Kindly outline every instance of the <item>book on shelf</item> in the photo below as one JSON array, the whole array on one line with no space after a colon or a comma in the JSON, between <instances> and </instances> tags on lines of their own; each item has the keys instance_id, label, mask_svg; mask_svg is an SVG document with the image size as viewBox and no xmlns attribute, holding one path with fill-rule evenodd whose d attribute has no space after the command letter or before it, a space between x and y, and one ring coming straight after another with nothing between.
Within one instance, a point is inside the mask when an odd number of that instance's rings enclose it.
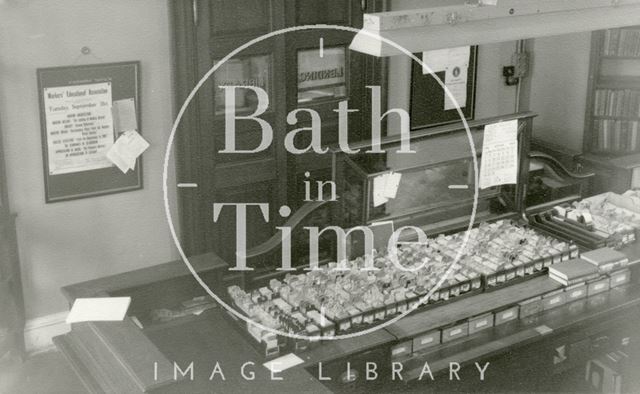
<instances>
[{"instance_id":1,"label":"book on shelf","mask_svg":"<svg viewBox=\"0 0 640 394\"><path fill-rule=\"evenodd\" d=\"M640 127L640 120L635 121L627 120L603 119L593 119L593 130L594 142L593 151L608 153L629 153L636 152L640 148L638 135Z\"/></svg>"},{"instance_id":2,"label":"book on shelf","mask_svg":"<svg viewBox=\"0 0 640 394\"><path fill-rule=\"evenodd\" d=\"M640 90L626 89L608 89L602 88L595 91L593 115L598 116L622 117L629 118L640 118Z\"/></svg>"},{"instance_id":3,"label":"book on shelf","mask_svg":"<svg viewBox=\"0 0 640 394\"><path fill-rule=\"evenodd\" d=\"M602 51L604 56L635 57L640 57L640 29L613 29L605 31Z\"/></svg>"}]
</instances>

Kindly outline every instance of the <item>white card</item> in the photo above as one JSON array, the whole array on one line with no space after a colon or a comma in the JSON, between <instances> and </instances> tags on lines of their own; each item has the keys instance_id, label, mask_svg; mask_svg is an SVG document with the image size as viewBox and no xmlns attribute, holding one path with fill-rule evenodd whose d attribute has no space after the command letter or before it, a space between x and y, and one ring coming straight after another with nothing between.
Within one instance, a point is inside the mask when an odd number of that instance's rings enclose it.
<instances>
[{"instance_id":1,"label":"white card","mask_svg":"<svg viewBox=\"0 0 640 394\"><path fill-rule=\"evenodd\" d=\"M453 97L457 102L453 102L445 90L444 95L444 110L457 109L456 103L461 108L465 108L467 104L467 90L468 68L468 64L464 64L460 65L453 65L445 71L445 85Z\"/></svg>"},{"instance_id":2,"label":"white card","mask_svg":"<svg viewBox=\"0 0 640 394\"><path fill-rule=\"evenodd\" d=\"M374 207L380 206L386 203L389 199L385 195L387 179L388 174L381 174L383 175L376 176L373 180L373 203Z\"/></svg>"},{"instance_id":3,"label":"white card","mask_svg":"<svg viewBox=\"0 0 640 394\"><path fill-rule=\"evenodd\" d=\"M402 173L392 173L387 174L383 196L388 199L395 199L396 197L400 182L402 177Z\"/></svg>"},{"instance_id":4,"label":"white card","mask_svg":"<svg viewBox=\"0 0 640 394\"><path fill-rule=\"evenodd\" d=\"M447 48L423 52L422 57L423 63L429 67L433 73L444 71L454 65L467 66L468 68L471 46L465 46L463 47ZM423 74L430 74L429 70L423 66Z\"/></svg>"},{"instance_id":5,"label":"white card","mask_svg":"<svg viewBox=\"0 0 640 394\"><path fill-rule=\"evenodd\" d=\"M131 301L131 297L102 297L100 298L80 298L76 299L66 319L67 324L80 322L95 321L122 321L125 317Z\"/></svg>"},{"instance_id":6,"label":"white card","mask_svg":"<svg viewBox=\"0 0 640 394\"><path fill-rule=\"evenodd\" d=\"M130 99L125 99L113 101L112 109L114 121L114 127L117 135L126 131L134 130L138 130L137 121L137 117L134 98L128 98Z\"/></svg>"},{"instance_id":7,"label":"white card","mask_svg":"<svg viewBox=\"0 0 640 394\"><path fill-rule=\"evenodd\" d=\"M283 371L292 367L303 363L304 361L293 353L290 353L270 361L263 364L266 368L275 373Z\"/></svg>"}]
</instances>

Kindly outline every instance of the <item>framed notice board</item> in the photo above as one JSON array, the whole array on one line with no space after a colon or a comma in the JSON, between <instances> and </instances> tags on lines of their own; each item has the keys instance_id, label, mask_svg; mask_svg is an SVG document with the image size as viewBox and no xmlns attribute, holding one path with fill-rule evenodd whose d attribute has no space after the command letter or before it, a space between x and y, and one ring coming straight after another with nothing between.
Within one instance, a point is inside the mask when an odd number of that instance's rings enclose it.
<instances>
[{"instance_id":1,"label":"framed notice board","mask_svg":"<svg viewBox=\"0 0 640 394\"><path fill-rule=\"evenodd\" d=\"M45 197L47 203L141 189L143 185L142 160L139 156L134 167L125 174L106 158L106 154L122 131L120 127L126 114L128 127L141 132L140 93L140 62L122 62L115 63L37 69L45 185ZM111 111L115 107L129 109L127 114Z\"/></svg>"},{"instance_id":2,"label":"framed notice board","mask_svg":"<svg viewBox=\"0 0 640 394\"><path fill-rule=\"evenodd\" d=\"M413 60L411 73L410 106L411 130L421 129L460 121L460 116L455 108L448 109L445 101L445 91L432 74L424 74L421 65ZM471 46L469 50L468 68L466 70L466 99L464 103L460 102L460 106L466 120L473 120L475 113L476 79L477 67L477 60L478 46ZM441 81L447 84L448 78L447 72L434 70ZM415 54L418 58L422 58L422 54Z\"/></svg>"}]
</instances>

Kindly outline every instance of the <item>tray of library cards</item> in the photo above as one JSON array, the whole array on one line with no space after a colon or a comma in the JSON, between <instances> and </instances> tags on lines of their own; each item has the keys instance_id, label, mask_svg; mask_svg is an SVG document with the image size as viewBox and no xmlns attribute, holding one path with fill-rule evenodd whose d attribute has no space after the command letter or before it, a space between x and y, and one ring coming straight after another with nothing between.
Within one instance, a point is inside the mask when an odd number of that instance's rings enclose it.
<instances>
[{"instance_id":1,"label":"tray of library cards","mask_svg":"<svg viewBox=\"0 0 640 394\"><path fill-rule=\"evenodd\" d=\"M527 226L508 221L498 221L491 223L483 223L469 231L467 244L463 245L466 231L429 238L423 243L407 243L399 245L395 256L386 251L373 251L371 256L362 257L340 264L330 263L317 270L286 274L281 280L273 278L267 286L248 291L234 285L228 288L228 295L236 310L263 326L316 339L360 331L410 310L426 308L483 291L487 291L544 273L549 266L578 256L577 245L541 233ZM290 346L297 351L313 345L315 341L286 339L247 323L246 328L267 356L279 354L283 346ZM436 287L446 273L446 278L440 287Z\"/></svg>"},{"instance_id":2,"label":"tray of library cards","mask_svg":"<svg viewBox=\"0 0 640 394\"><path fill-rule=\"evenodd\" d=\"M563 238L570 238L581 246L591 249L606 247L618 248L632 243L636 241L640 227L640 191L629 190L623 194L609 193L601 194L568 204L558 205L547 211L535 214L530 218L534 225L548 233Z\"/></svg>"}]
</instances>

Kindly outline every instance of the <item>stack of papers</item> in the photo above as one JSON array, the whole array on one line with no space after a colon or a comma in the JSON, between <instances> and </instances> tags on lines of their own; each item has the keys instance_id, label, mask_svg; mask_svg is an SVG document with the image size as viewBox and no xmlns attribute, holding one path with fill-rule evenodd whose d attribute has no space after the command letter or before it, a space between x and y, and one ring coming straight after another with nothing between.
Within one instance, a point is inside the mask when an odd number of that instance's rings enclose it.
<instances>
[{"instance_id":1,"label":"stack of papers","mask_svg":"<svg viewBox=\"0 0 640 394\"><path fill-rule=\"evenodd\" d=\"M610 248L602 248L584 253L581 256L584 260L594 265L601 273L608 272L621 268L627 265L629 261L626 255Z\"/></svg>"},{"instance_id":2,"label":"stack of papers","mask_svg":"<svg viewBox=\"0 0 640 394\"><path fill-rule=\"evenodd\" d=\"M107 153L107 158L110 160L124 173L135 168L136 159L149 147L149 143L135 130L131 130L123 133L116 141Z\"/></svg>"},{"instance_id":3,"label":"stack of papers","mask_svg":"<svg viewBox=\"0 0 640 394\"><path fill-rule=\"evenodd\" d=\"M566 286L594 279L599 277L598 269L592 264L582 259L579 258L555 264L549 267L549 277L554 280Z\"/></svg>"}]
</instances>

